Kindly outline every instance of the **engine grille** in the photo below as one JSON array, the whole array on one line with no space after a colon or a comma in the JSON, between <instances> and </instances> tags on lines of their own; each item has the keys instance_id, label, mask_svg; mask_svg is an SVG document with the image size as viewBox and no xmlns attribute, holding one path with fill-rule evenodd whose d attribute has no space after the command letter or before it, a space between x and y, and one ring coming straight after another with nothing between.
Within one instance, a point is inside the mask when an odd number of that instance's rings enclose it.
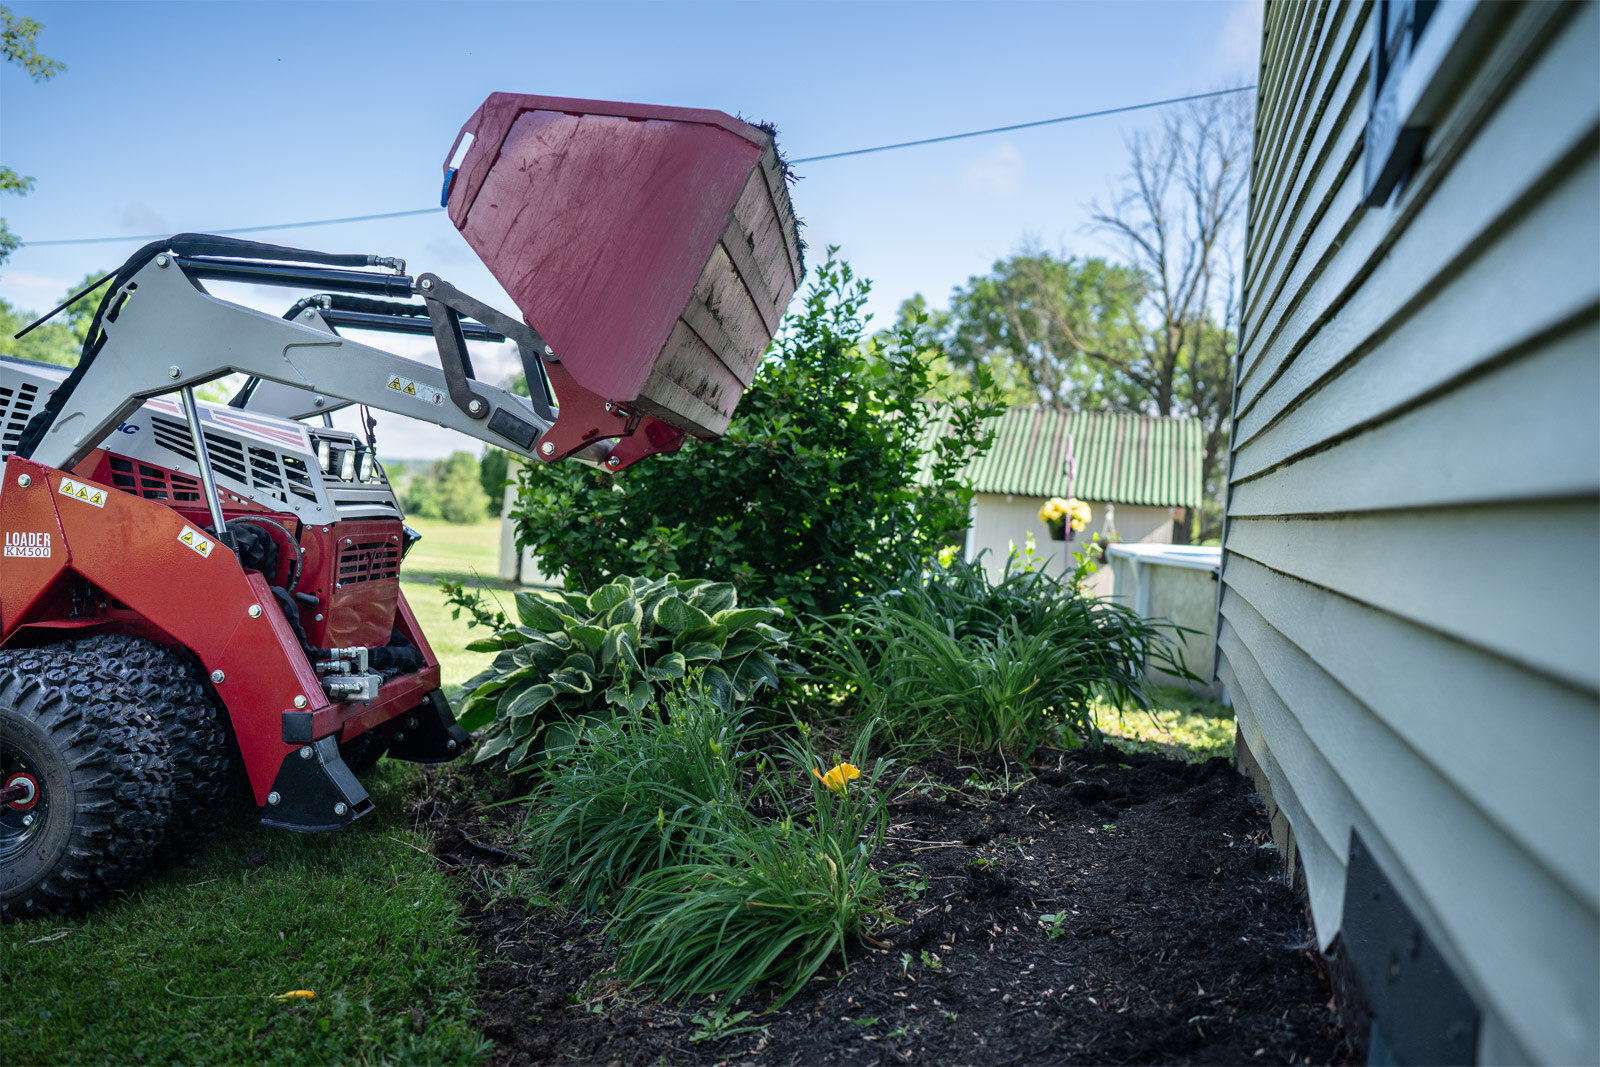
<instances>
[{"instance_id":1,"label":"engine grille","mask_svg":"<svg viewBox=\"0 0 1600 1067\"><path fill-rule=\"evenodd\" d=\"M398 577L401 553L399 544L386 538L357 542L342 549L338 557L336 580L339 584L373 581Z\"/></svg>"},{"instance_id":2,"label":"engine grille","mask_svg":"<svg viewBox=\"0 0 1600 1067\"><path fill-rule=\"evenodd\" d=\"M180 503L194 503L202 500L197 479L146 464L137 463L113 455L110 459L112 485L142 498Z\"/></svg>"},{"instance_id":3,"label":"engine grille","mask_svg":"<svg viewBox=\"0 0 1600 1067\"><path fill-rule=\"evenodd\" d=\"M29 382L22 382L18 387L0 386L0 454L8 455L15 452L19 438L33 411L38 398L38 386Z\"/></svg>"},{"instance_id":4,"label":"engine grille","mask_svg":"<svg viewBox=\"0 0 1600 1067\"><path fill-rule=\"evenodd\" d=\"M248 445L240 439L209 429L203 429L204 440L213 469L218 475L250 487L255 493L269 496L287 504L291 495L307 501L316 501L316 494L304 460L263 446ZM158 445L191 461L196 460L187 425L159 416L152 416L152 433Z\"/></svg>"}]
</instances>

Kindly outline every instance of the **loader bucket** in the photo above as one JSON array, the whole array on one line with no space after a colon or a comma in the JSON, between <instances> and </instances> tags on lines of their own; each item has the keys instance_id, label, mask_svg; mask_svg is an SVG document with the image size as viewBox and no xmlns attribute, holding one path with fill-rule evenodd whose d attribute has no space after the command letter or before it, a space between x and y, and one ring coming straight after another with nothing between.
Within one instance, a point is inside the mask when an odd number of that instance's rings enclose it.
<instances>
[{"instance_id":1,"label":"loader bucket","mask_svg":"<svg viewBox=\"0 0 1600 1067\"><path fill-rule=\"evenodd\" d=\"M496 93L466 122L446 162L445 205L452 221L556 354L551 378L563 416L603 401L702 438L721 436L781 320L803 270L795 218L771 133L716 111ZM574 388L593 395L574 399Z\"/></svg>"}]
</instances>

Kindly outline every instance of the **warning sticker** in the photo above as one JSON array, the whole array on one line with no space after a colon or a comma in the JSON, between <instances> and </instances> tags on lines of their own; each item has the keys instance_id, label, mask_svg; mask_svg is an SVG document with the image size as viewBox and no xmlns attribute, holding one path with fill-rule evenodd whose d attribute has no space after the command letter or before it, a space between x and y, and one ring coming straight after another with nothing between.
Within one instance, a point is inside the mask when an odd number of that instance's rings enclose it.
<instances>
[{"instance_id":1,"label":"warning sticker","mask_svg":"<svg viewBox=\"0 0 1600 1067\"><path fill-rule=\"evenodd\" d=\"M60 484L59 493L94 506L104 508L106 501L106 490L69 479L63 478Z\"/></svg>"},{"instance_id":2,"label":"warning sticker","mask_svg":"<svg viewBox=\"0 0 1600 1067\"><path fill-rule=\"evenodd\" d=\"M177 540L193 550L202 557L209 557L214 547L213 542L208 538L188 525L184 525L179 534Z\"/></svg>"},{"instance_id":3,"label":"warning sticker","mask_svg":"<svg viewBox=\"0 0 1600 1067\"><path fill-rule=\"evenodd\" d=\"M49 558L52 554L52 545L51 534L47 532L9 531L5 532L4 558Z\"/></svg>"},{"instance_id":4,"label":"warning sticker","mask_svg":"<svg viewBox=\"0 0 1600 1067\"><path fill-rule=\"evenodd\" d=\"M386 384L388 388L414 398L421 402L437 406L442 406L444 402L444 393L421 383L395 375L390 375Z\"/></svg>"}]
</instances>

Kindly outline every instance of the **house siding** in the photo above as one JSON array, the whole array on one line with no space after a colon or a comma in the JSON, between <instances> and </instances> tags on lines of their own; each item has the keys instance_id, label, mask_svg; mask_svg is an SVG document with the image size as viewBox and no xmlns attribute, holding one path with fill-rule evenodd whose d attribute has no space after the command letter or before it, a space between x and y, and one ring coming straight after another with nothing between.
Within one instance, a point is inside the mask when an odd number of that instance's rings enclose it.
<instances>
[{"instance_id":1,"label":"house siding","mask_svg":"<svg viewBox=\"0 0 1600 1067\"><path fill-rule=\"evenodd\" d=\"M1479 1006L1481 1061L1600 1063L1600 415L1600 90L1600 8L1593 3L1482 8L1495 23L1436 114L1420 165L1385 207L1362 207L1372 4L1267 4L1245 264L1245 292L1218 615L1217 670L1235 704L1241 737L1292 837L1277 835L1302 866L1319 941L1326 948L1340 930L1350 832L1357 830Z\"/></svg>"}]
</instances>

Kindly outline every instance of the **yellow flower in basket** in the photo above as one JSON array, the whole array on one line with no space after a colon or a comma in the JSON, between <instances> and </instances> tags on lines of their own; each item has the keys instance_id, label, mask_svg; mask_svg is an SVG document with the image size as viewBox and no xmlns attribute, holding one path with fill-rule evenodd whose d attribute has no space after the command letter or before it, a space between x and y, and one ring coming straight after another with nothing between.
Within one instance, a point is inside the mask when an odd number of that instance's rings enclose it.
<instances>
[{"instance_id":1,"label":"yellow flower in basket","mask_svg":"<svg viewBox=\"0 0 1600 1067\"><path fill-rule=\"evenodd\" d=\"M1060 497L1052 497L1039 509L1038 516L1040 521L1048 524L1061 521L1070 511L1070 502Z\"/></svg>"},{"instance_id":2,"label":"yellow flower in basket","mask_svg":"<svg viewBox=\"0 0 1600 1067\"><path fill-rule=\"evenodd\" d=\"M1082 501L1074 498L1069 501L1069 511L1071 523L1071 528L1075 531L1083 531L1092 520L1092 513L1090 507Z\"/></svg>"}]
</instances>

